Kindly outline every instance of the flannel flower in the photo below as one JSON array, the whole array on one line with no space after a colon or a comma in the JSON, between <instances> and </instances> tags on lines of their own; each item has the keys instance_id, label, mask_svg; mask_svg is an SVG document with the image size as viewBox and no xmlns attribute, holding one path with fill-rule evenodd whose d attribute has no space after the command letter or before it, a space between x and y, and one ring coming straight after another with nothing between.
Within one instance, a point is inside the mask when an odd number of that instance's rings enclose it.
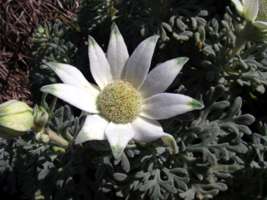
<instances>
[{"instance_id":1,"label":"flannel flower","mask_svg":"<svg viewBox=\"0 0 267 200\"><path fill-rule=\"evenodd\" d=\"M185 57L175 58L160 64L148 73L156 44L159 36L152 36L146 39L139 44L130 57L124 40L117 26L113 24L107 51L106 55L101 48L93 38L89 36L89 51L90 70L94 79L98 86L89 83L78 69L68 64L54 63L46 63L59 77L64 82L62 83L47 85L41 88L42 92L49 93L59 98L88 113L84 124L81 130L75 139L75 143L78 144L91 140L108 140L113 154L116 159L120 157L128 143L132 140L137 142L146 143L160 138L171 147L173 152L177 152L177 147L174 138L169 134L164 132L161 126L156 120L165 119L190 111L203 108L203 105L198 101L182 94L167 93L163 93L174 80L184 64L189 60Z\"/></svg>"},{"instance_id":2,"label":"flannel flower","mask_svg":"<svg viewBox=\"0 0 267 200\"><path fill-rule=\"evenodd\" d=\"M231 0L236 9L240 16L242 16L247 22L243 29L242 33L240 36L244 38L244 40L257 41L261 41L266 42L267 38L267 21L263 21L257 20L257 19L259 12L260 4L259 0ZM263 2L261 6L263 7Z\"/></svg>"}]
</instances>

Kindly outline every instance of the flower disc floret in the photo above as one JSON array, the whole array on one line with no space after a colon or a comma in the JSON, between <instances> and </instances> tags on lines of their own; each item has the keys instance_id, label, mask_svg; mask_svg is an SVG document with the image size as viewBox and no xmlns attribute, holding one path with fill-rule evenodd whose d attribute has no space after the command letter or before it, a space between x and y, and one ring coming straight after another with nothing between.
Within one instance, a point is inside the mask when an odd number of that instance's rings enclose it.
<instances>
[{"instance_id":1,"label":"flower disc floret","mask_svg":"<svg viewBox=\"0 0 267 200\"><path fill-rule=\"evenodd\" d=\"M106 86L98 96L97 99L97 106L100 112L100 114L108 120L115 123L121 123L123 124L131 122L137 117L140 112L141 108L142 98L140 93L129 83L125 81L117 81L115 82L110 84Z\"/></svg>"}]
</instances>

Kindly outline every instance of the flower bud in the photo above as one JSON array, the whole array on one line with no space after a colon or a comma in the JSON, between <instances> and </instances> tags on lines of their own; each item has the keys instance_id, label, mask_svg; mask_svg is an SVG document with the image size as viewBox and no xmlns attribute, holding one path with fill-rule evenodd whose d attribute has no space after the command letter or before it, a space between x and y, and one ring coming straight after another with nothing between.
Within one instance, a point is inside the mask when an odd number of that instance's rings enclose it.
<instances>
[{"instance_id":1,"label":"flower bud","mask_svg":"<svg viewBox=\"0 0 267 200\"><path fill-rule=\"evenodd\" d=\"M48 121L49 117L49 115L45 109L41 106L35 106L34 109L33 113L35 114L33 114L34 120L34 130L35 132L39 132L42 131L42 130L46 125Z\"/></svg>"},{"instance_id":2,"label":"flower bud","mask_svg":"<svg viewBox=\"0 0 267 200\"><path fill-rule=\"evenodd\" d=\"M23 135L26 133L32 128L33 124L33 115L32 108L27 105L26 103L16 100L10 100L1 104L0 105L0 137L6 138L10 138Z\"/></svg>"}]
</instances>

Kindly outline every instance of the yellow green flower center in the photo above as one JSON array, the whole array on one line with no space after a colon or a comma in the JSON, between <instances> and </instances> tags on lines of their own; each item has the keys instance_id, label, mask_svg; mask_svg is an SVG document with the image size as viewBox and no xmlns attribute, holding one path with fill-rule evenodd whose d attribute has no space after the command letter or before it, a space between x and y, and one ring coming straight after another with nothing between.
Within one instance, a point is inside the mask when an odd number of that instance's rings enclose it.
<instances>
[{"instance_id":1,"label":"yellow green flower center","mask_svg":"<svg viewBox=\"0 0 267 200\"><path fill-rule=\"evenodd\" d=\"M142 98L140 93L129 83L125 81L117 81L115 82L110 84L105 87L101 92L97 98L97 106L99 110L101 115L106 118L106 119L115 123L121 123L123 124L131 122L136 118L139 113L141 109Z\"/></svg>"}]
</instances>

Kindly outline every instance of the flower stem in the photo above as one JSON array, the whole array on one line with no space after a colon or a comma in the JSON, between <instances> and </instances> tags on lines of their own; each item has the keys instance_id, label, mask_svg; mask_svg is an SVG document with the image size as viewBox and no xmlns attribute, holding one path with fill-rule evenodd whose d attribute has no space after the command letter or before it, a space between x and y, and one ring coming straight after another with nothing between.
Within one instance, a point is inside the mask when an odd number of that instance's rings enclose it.
<instances>
[{"instance_id":1,"label":"flower stem","mask_svg":"<svg viewBox=\"0 0 267 200\"><path fill-rule=\"evenodd\" d=\"M46 128L45 131L49 138L51 142L57 145L62 147L67 148L69 144L69 142L62 137L57 134L52 130L50 128Z\"/></svg>"}]
</instances>

